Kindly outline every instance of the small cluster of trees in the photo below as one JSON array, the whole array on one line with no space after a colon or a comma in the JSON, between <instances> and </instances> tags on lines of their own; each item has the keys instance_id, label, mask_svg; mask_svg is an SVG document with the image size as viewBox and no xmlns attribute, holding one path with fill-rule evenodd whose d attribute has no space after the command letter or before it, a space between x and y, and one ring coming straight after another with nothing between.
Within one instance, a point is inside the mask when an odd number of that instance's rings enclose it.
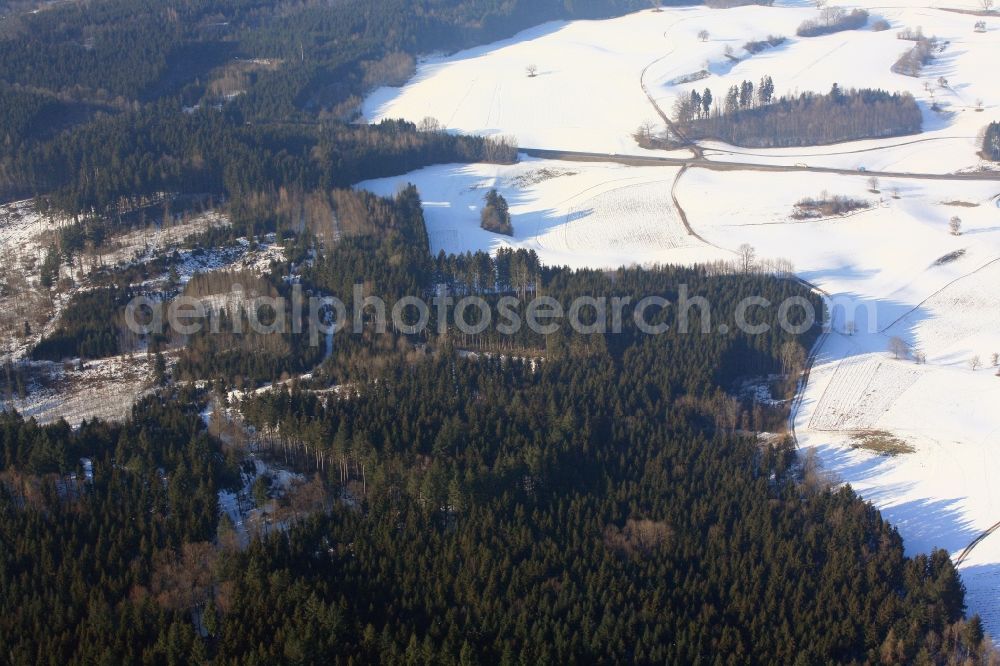
<instances>
[{"instance_id":1,"label":"small cluster of trees","mask_svg":"<svg viewBox=\"0 0 1000 666\"><path fill-rule=\"evenodd\" d=\"M869 203L861 200L855 199L842 195L830 195L825 192L818 198L806 197L795 204L792 218L797 219L813 219L841 215L869 208Z\"/></svg>"},{"instance_id":2,"label":"small cluster of trees","mask_svg":"<svg viewBox=\"0 0 1000 666\"><path fill-rule=\"evenodd\" d=\"M785 36L769 35L765 40L753 40L744 44L744 50L752 55L759 53L769 48L773 48L783 44L786 40Z\"/></svg>"},{"instance_id":3,"label":"small cluster of trees","mask_svg":"<svg viewBox=\"0 0 1000 666\"><path fill-rule=\"evenodd\" d=\"M773 80L770 76L764 76L756 88L753 82L745 80L738 86L734 85L727 92L724 104L724 113L731 114L750 109L757 108L770 104L773 99L775 88ZM676 120L680 123L685 124L697 119L711 119L715 99L711 90L707 88L701 93L693 89L689 97L682 97L674 104L674 113Z\"/></svg>"},{"instance_id":4,"label":"small cluster of trees","mask_svg":"<svg viewBox=\"0 0 1000 666\"><path fill-rule=\"evenodd\" d=\"M915 39L915 45L903 54L900 57L892 67L893 72L904 75L914 77L919 76L924 66L930 63L933 58L937 43L935 38L921 37Z\"/></svg>"},{"instance_id":5,"label":"small cluster of trees","mask_svg":"<svg viewBox=\"0 0 1000 666\"><path fill-rule=\"evenodd\" d=\"M513 228L508 205L505 198L492 188L486 195L484 205L481 211L481 227L490 232L513 236Z\"/></svg>"},{"instance_id":6,"label":"small cluster of trees","mask_svg":"<svg viewBox=\"0 0 1000 666\"><path fill-rule=\"evenodd\" d=\"M799 26L797 33L799 37L813 37L848 30L855 30L863 27L868 23L869 15L867 11L858 8L850 12L838 7L826 7L822 9L820 18L806 21Z\"/></svg>"},{"instance_id":7,"label":"small cluster of trees","mask_svg":"<svg viewBox=\"0 0 1000 666\"><path fill-rule=\"evenodd\" d=\"M1000 161L1000 122L993 122L988 126L984 136L983 149L983 153L986 158L995 161Z\"/></svg>"},{"instance_id":8,"label":"small cluster of trees","mask_svg":"<svg viewBox=\"0 0 1000 666\"><path fill-rule=\"evenodd\" d=\"M716 104L710 88L702 92L692 91L689 97L681 97L674 105L674 117L688 138L693 140L711 138L742 146L759 147L778 147L826 144L870 138L881 138L919 133L922 122L922 114L914 98L908 93L892 93L874 89L843 90L835 83L828 94L805 93L774 99L774 84L770 77L764 77L756 90L750 81L729 90L722 104Z\"/></svg>"},{"instance_id":9,"label":"small cluster of trees","mask_svg":"<svg viewBox=\"0 0 1000 666\"><path fill-rule=\"evenodd\" d=\"M897 38L901 40L918 42L926 39L921 26L919 26L915 29L908 27L897 33Z\"/></svg>"}]
</instances>

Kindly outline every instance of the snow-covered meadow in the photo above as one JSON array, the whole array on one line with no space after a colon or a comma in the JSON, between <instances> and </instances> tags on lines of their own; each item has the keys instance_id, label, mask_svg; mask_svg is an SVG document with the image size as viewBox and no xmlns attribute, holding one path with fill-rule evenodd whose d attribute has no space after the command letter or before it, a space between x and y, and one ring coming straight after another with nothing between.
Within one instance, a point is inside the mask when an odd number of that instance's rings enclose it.
<instances>
[{"instance_id":1,"label":"snow-covered meadow","mask_svg":"<svg viewBox=\"0 0 1000 666\"><path fill-rule=\"evenodd\" d=\"M517 166L451 165L359 185L385 195L412 181L422 193L432 250L454 252L510 246L535 249L545 263L582 267L703 262L729 258L741 243L752 244L761 258L791 260L799 276L829 293L839 304L794 418L800 446L817 451L827 470L877 505L900 530L911 554L943 546L956 557L977 537L1000 520L1000 427L1000 381L991 356L1000 352L1000 182L899 177L870 182L871 171L927 175L999 169L978 155L983 127L1000 117L1000 91L995 82L995 64L1000 58L1000 15L982 18L966 13L980 8L971 0L934 4L905 1L888 8L871 1L850 3L870 10L869 28L804 39L794 35L799 24L820 13L812 4L790 1L724 10L696 7L642 12L611 20L545 24L500 43L423 60L414 79L401 89L380 89L364 104L367 119L434 117L451 132L513 135L525 147L605 154L609 163L523 159ZM767 74L774 79L778 94L829 90L832 84L912 92L924 118L922 135L806 148L746 149L710 142L703 144L705 159L748 165L738 170L711 169L699 161L682 171L676 164L642 167L613 164L623 155L685 156L640 149L631 135L642 122L660 124L678 97L708 87L717 95L745 79L755 82ZM961 564L971 612L981 613L992 636L1000 638L1000 531L983 540ZM897 38L898 31L919 28L945 47L917 78L891 72L891 66L914 43ZM827 193L866 202L867 208L847 215L804 220L792 217L796 202ZM511 204L514 238L492 234L479 228L479 209L487 189L496 188ZM854 446L864 433L886 433L914 451L889 458ZM843 174L755 171L753 164L843 169ZM742 45L773 35L787 38L781 45L750 55ZM899 359L887 349L895 337L911 350ZM950 233L949 219L961 217L961 235ZM878 19L890 24L884 31L870 29ZM679 203L695 236L684 229ZM972 30L977 20L986 21L986 32ZM526 76L526 66L537 65L537 77Z\"/></svg>"},{"instance_id":2,"label":"snow-covered meadow","mask_svg":"<svg viewBox=\"0 0 1000 666\"><path fill-rule=\"evenodd\" d=\"M614 164L576 163L526 159L514 165L447 165L424 169L406 176L361 183L358 187L389 196L408 182L413 182L421 193L432 252L456 253L478 249L493 251L501 247L533 249L549 264L576 267L604 267L701 261L711 258L726 258L727 252L707 250L687 233L672 200L671 190L679 169L666 167L635 168ZM480 228L480 212L484 196L493 187L509 202L515 236L509 237L491 233Z\"/></svg>"},{"instance_id":3,"label":"snow-covered meadow","mask_svg":"<svg viewBox=\"0 0 1000 666\"><path fill-rule=\"evenodd\" d=\"M942 173L983 166L977 154L979 133L1000 106L1000 89L996 88L994 63L1000 58L1000 15L986 19L987 32L974 32L975 16L905 2L889 8L870 1L851 4L869 9L871 21L886 20L890 26L886 31L858 30L806 38L795 36L799 24L820 14L816 8L798 1L720 10L696 7L641 12L606 21L549 22L502 42L422 61L413 80L402 88L382 88L368 98L363 108L367 119L404 118L417 122L431 116L449 130L487 135L513 135L526 147L614 154L649 154L631 139L642 122L663 123L647 94L668 114L677 97L710 87L718 98L732 85L772 76L778 94L828 90L836 82L843 88L870 87L913 93L924 113L923 135L804 149L744 150L717 143L706 143L706 156L731 161ZM907 27L938 38L945 48L917 78L891 72L895 60L914 43L896 37ZM787 38L784 43L753 55L743 45L773 35ZM973 10L979 6L970 0L958 0L948 7ZM537 77L526 76L528 65L537 66ZM698 36L702 30L709 32L707 41Z\"/></svg>"}]
</instances>

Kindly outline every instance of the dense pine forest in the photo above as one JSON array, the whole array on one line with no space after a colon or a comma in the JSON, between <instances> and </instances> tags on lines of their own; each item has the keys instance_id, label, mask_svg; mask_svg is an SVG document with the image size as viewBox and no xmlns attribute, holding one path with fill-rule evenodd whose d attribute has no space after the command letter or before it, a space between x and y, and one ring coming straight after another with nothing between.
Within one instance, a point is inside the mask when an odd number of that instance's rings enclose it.
<instances>
[{"instance_id":1,"label":"dense pine forest","mask_svg":"<svg viewBox=\"0 0 1000 666\"><path fill-rule=\"evenodd\" d=\"M740 146L761 148L818 145L872 138L881 138L919 133L922 125L922 113L914 98L907 93L889 93L880 89L845 90L834 84L828 94L805 93L774 98L774 82L767 77L755 88L753 82L744 82L741 86L731 88L723 98L715 97L709 88L702 93L693 90L690 99L682 99L675 109L675 116L682 126L685 135L692 139L716 139Z\"/></svg>"},{"instance_id":2,"label":"dense pine forest","mask_svg":"<svg viewBox=\"0 0 1000 666\"><path fill-rule=\"evenodd\" d=\"M330 400L297 386L246 402L241 410L276 454L317 477L308 503L300 497L285 510L285 528L241 550L216 507L216 490L235 482L242 445L218 439L198 415L206 396L179 387L137 405L129 424L39 427L14 415L4 416L0 433L4 484L0 507L2 554L3 651L13 662L284 663L411 661L430 663L707 662L722 654L737 662L944 663L980 654L982 633L976 620L963 621L963 587L945 552L906 559L897 533L848 489L832 490L814 468L798 463L788 441L756 442L759 415L726 394L725 388L744 373L775 371L784 344L810 344L779 331L765 336L639 335L629 326L600 342L566 332L566 354L539 352L537 360L460 358L446 339L421 355L386 353L378 365L353 373L353 391ZM717 316L728 317L742 294L764 294L776 301L801 290L789 280L711 278L694 269L617 273L552 271L539 284L558 300L600 289L625 295L641 289L667 294L681 281L719 305ZM363 348L340 351L336 365L348 373ZM89 479L80 459L93 461ZM656 316L676 324L667 310Z\"/></svg>"},{"instance_id":3,"label":"dense pine forest","mask_svg":"<svg viewBox=\"0 0 1000 666\"><path fill-rule=\"evenodd\" d=\"M315 376L245 400L205 420L205 407L224 408L235 374L254 374L252 346L230 355L191 344L168 386L136 406L124 426L90 421L74 431L65 423L42 427L11 412L0 421L0 533L5 544L0 561L0 651L13 663L613 663L742 663L986 663L987 649L978 618L964 619L964 588L945 551L907 559L897 532L847 488L834 489L812 462L797 458L790 438L757 436L782 424L786 411L747 401L731 392L742 378L798 372L818 330L795 336L778 327L773 309L759 312L768 334L718 333L699 310L687 335L680 330L677 309L653 309L649 321L669 325L662 335L641 334L626 308L620 332L583 334L564 325L552 335L468 339L453 326L415 340L399 333L343 335ZM731 321L740 299L753 293L775 302L810 294L795 281L754 274L717 275L704 268L581 272L543 266L528 252L429 257L417 193L412 187L390 200L361 197L368 229L335 244L303 279L338 294L364 276L387 294L423 295L436 284L489 298L543 293L566 304L579 295L679 297L679 284L712 302L712 322ZM219 504L219 491L239 488L249 453L300 472L303 480L275 500L255 483L253 499L269 516L245 544ZM193 295L211 295L227 277L198 278L184 290ZM182 373L211 380L199 390Z\"/></svg>"}]
</instances>

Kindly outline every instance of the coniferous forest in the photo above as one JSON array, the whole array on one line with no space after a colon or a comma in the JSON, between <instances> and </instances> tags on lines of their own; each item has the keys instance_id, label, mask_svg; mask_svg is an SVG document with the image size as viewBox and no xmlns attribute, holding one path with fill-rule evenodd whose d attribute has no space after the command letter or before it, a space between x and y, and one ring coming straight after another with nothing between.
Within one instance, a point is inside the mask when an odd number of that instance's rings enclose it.
<instances>
[{"instance_id":1,"label":"coniferous forest","mask_svg":"<svg viewBox=\"0 0 1000 666\"><path fill-rule=\"evenodd\" d=\"M352 189L359 182L451 162L513 162L518 156L513 140L444 133L435 121L358 123L361 99L374 88L407 80L419 55L487 43L549 20L608 17L650 6L649 0L338 0L330 3L253 0L92 0L88 2L12 3L0 24L0 195L58 219L36 264L44 299L23 306L57 312L48 327L21 321L25 363L0 365L0 663L21 664L674 664L990 664L997 660L977 616L966 616L965 587L945 550L907 557L899 533L873 508L799 452L788 430L789 403L821 328L793 309L794 334L779 325L776 308L755 310L759 336L730 327L746 297L804 300L822 315L818 295L796 279L728 265L580 270L544 265L532 250L432 255L419 191L410 184L388 198ZM431 309L432 326L417 333L380 325L376 310L361 311L358 332L339 328L318 344L306 335L250 331L251 305L219 310L217 331L125 333L124 304L137 295L169 304L230 294L235 284L269 298L336 295L350 310L368 295L388 300L479 295L486 315L529 318L528 298L543 295L568 311L579 296L622 300L620 327L584 333L558 320L551 331L462 330L453 312ZM733 90L713 108L710 91L686 102L686 132L772 146L776 121L801 142L915 131L912 98L869 90L775 99L773 80ZM10 407L41 366L60 378L112 357L149 366L149 379L125 419L42 424ZM147 247L127 265L101 263L126 233L181 218L179 210L223 217L169 251ZM706 299L685 333L677 307L650 308L646 320L663 328L656 336L640 331L632 315L647 296ZM213 248L249 256L264 243L276 252L263 266L186 271ZM494 189L478 223L497 233L513 234L508 203ZM748 397L741 387L762 377L776 398L768 403ZM290 307L270 314L303 325L307 315ZM841 117L854 120L822 124L823 135L808 134L806 122ZM3 277L0 296L23 288ZM998 143L994 124L984 150Z\"/></svg>"},{"instance_id":2,"label":"coniferous forest","mask_svg":"<svg viewBox=\"0 0 1000 666\"><path fill-rule=\"evenodd\" d=\"M828 94L805 93L774 98L774 81L766 76L755 89L753 82L746 81L740 86L731 88L724 97L715 97L709 88L702 92L692 91L690 99L682 99L675 109L675 115L683 127L686 135L693 139L711 138L725 141L734 145L761 148L818 145L872 138L881 138L920 133L923 115L913 96L907 93L891 93L881 90L843 90L835 83Z\"/></svg>"}]
</instances>

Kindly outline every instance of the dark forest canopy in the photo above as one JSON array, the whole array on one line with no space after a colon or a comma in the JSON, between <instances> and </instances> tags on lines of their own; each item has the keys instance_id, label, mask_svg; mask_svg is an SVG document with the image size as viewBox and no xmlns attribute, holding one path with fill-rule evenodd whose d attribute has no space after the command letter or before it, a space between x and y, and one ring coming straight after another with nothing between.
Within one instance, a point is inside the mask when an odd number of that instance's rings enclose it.
<instances>
[{"instance_id":1,"label":"dark forest canopy","mask_svg":"<svg viewBox=\"0 0 1000 666\"><path fill-rule=\"evenodd\" d=\"M276 4L259 0L102 0L53 4L41 12L9 15L0 34L0 98L6 103L0 126L0 157L0 196L34 196L56 191L55 204L73 213L104 209L119 198L161 190L238 195L216 161L234 151L232 172L245 174L255 191L264 190L265 181L299 176L303 168L301 152L324 142L326 136L349 137L359 131L342 126L355 117L362 96L371 88L407 77L414 55L488 42L550 19L606 17L648 6L645 0L344 0L334 3ZM380 166L374 171L346 155L319 166L330 183L351 184L371 173L398 173L436 161L465 161L482 158L482 150L438 139L399 158L398 150L375 150L365 159ZM52 99L60 100L63 123L78 118L84 122L54 140L39 131ZM90 118L95 108L118 118ZM184 115L182 108L221 109ZM220 89L240 94L220 98Z\"/></svg>"},{"instance_id":2,"label":"dark forest canopy","mask_svg":"<svg viewBox=\"0 0 1000 666\"><path fill-rule=\"evenodd\" d=\"M287 531L239 549L230 522L218 519L215 490L231 486L237 472L237 450L209 434L199 414L205 397L183 388L141 402L126 425L40 426L11 414L0 416L0 536L15 547L0 550L0 651L14 663L192 663L366 663L412 661L428 663L694 663L715 654L768 663L937 663L979 656L985 648L978 619L963 620L964 589L945 551L907 559L897 532L847 488L833 491L810 470L803 477L788 443L761 445L754 438L755 416L733 407L724 390L740 367L730 361L750 353L741 337L672 333L656 336L626 334L603 345L567 337L567 347L586 352L534 362L498 358L464 359L446 346L424 358L386 356L345 396L328 401L295 386L247 402L242 411L263 433L274 432L316 470L315 446L328 459L314 485L327 509L308 517L291 512ZM560 299L600 289L634 294L686 281L718 304L720 317L730 317L743 288L777 301L804 290L788 280L711 278L691 269L604 272L556 270L546 278L546 290ZM792 337L777 328L751 342L764 372ZM93 482L83 481L80 457L93 461Z\"/></svg>"},{"instance_id":3,"label":"dark forest canopy","mask_svg":"<svg viewBox=\"0 0 1000 666\"><path fill-rule=\"evenodd\" d=\"M757 148L820 145L864 139L892 137L919 133L922 125L922 112L912 95L872 89L842 89L835 83L828 94L804 93L773 98L774 84L768 76L755 88L753 82L743 82L742 86L733 86L724 97L715 97L708 88L703 94L693 90L690 99L684 97L675 107L675 115L684 128L685 135L693 139L718 139L734 145Z\"/></svg>"}]
</instances>

